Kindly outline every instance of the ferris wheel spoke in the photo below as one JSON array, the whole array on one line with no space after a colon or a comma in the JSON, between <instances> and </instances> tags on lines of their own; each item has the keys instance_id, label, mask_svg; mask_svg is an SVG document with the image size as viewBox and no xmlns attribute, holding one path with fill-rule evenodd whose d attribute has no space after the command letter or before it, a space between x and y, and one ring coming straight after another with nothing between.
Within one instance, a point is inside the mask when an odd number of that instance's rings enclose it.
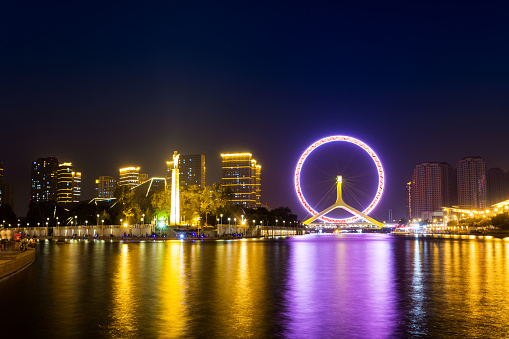
<instances>
[{"instance_id":1,"label":"ferris wheel spoke","mask_svg":"<svg viewBox=\"0 0 509 339\"><path fill-rule=\"evenodd\" d=\"M316 218L318 214L322 220L339 223L350 222L359 218L359 215L366 219L367 218L377 224L381 223L367 216L375 207L378 203L383 192L384 186L384 171L380 160L371 148L361 141L352 137L342 136L333 136L319 140L307 148L299 159L295 172L295 187L299 200L307 211ZM343 207L350 207L355 215L352 217L340 219L334 219L323 216L323 211L319 213L313 208L309 204L306 200L302 191L301 184L301 180L302 168L306 159L314 150L320 146L332 142L345 142L353 144L361 148L368 154L375 165L378 179L376 192L374 197L369 206L361 211L358 211L352 207L346 205L342 202L337 202L336 206L341 203ZM347 191L360 206L364 205L359 202L359 197L354 190L348 188ZM369 174L367 170L361 173L355 172L354 181L361 181L363 173ZM345 165L343 165L341 169L349 168L353 161L351 156L347 160ZM317 205L327 196L329 192L327 192Z\"/></svg>"}]
</instances>

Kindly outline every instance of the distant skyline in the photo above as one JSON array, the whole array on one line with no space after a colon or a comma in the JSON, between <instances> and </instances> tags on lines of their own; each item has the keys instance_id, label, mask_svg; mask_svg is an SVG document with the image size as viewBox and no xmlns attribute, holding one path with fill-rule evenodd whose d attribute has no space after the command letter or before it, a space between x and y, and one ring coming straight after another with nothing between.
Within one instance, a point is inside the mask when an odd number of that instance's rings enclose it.
<instances>
[{"instance_id":1,"label":"distant skyline","mask_svg":"<svg viewBox=\"0 0 509 339\"><path fill-rule=\"evenodd\" d=\"M4 182L15 185L15 213L26 213L30 194L30 163L39 157L55 156L81 170L85 197L93 195L93 181L101 175L118 176L118 168L133 164L151 176L163 176L172 152L206 155L207 184L220 181L221 152L251 151L262 166L262 201L271 207L288 206L303 220L307 215L296 199L293 184L293 172L300 154L314 141L331 135L348 135L364 141L380 156L386 172L386 192L372 215L384 221L392 208L394 219L405 216L405 183L409 181L416 164L425 161L444 161L454 166L465 156L482 156L488 168L509 169L507 126L509 122L509 46L507 42L509 3L488 4L476 1L434 3L387 3L371 2L344 4L261 4L193 2L176 4L167 2L110 4L82 4L48 5L37 2L4 3L0 12L0 72L0 110L2 122L0 157L5 169Z\"/></svg>"}]
</instances>

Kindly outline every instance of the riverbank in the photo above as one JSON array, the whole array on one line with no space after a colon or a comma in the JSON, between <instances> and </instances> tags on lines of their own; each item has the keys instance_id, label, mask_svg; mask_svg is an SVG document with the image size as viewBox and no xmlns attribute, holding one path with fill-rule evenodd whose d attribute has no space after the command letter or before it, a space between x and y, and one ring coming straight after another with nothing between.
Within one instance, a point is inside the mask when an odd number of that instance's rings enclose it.
<instances>
[{"instance_id":1,"label":"riverbank","mask_svg":"<svg viewBox=\"0 0 509 339\"><path fill-rule=\"evenodd\" d=\"M391 233L391 235L400 236L409 236L413 237L417 236L439 238L464 239L486 239L484 240L495 239L509 241L509 233L502 233L498 232L481 234L477 233L406 233L400 232L402 233Z\"/></svg>"},{"instance_id":2,"label":"riverbank","mask_svg":"<svg viewBox=\"0 0 509 339\"><path fill-rule=\"evenodd\" d=\"M31 248L26 251L22 253L18 251L0 251L0 280L13 274L25 268L35 261L36 257L36 249Z\"/></svg>"},{"instance_id":3,"label":"riverbank","mask_svg":"<svg viewBox=\"0 0 509 339\"><path fill-rule=\"evenodd\" d=\"M47 240L52 241L59 244L64 244L69 242L72 240L98 241L133 242L160 241L174 240L185 241L207 241L230 240L252 239L269 238L273 238L271 235L270 237L264 236L246 236L230 237L226 236L222 237L193 237L189 236L183 237L131 237L128 236L124 237L69 237L47 236L42 236L38 238L39 241L43 240Z\"/></svg>"}]
</instances>

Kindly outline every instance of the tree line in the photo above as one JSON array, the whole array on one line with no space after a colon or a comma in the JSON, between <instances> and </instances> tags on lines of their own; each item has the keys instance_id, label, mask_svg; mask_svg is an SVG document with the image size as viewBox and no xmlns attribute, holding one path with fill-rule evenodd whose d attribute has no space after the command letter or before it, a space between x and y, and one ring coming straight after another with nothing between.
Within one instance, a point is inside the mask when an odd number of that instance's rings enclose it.
<instances>
[{"instance_id":1,"label":"tree line","mask_svg":"<svg viewBox=\"0 0 509 339\"><path fill-rule=\"evenodd\" d=\"M9 224L13 227L18 225L34 227L76 225L108 225L126 223L130 225L143 223L148 224L155 220L168 220L171 208L171 189L160 190L148 196L126 186L119 186L113 195L117 199L107 200L93 199L74 204L59 204L53 201L37 202L30 201L29 209L26 217L18 219L10 209L0 210L0 214L4 214L7 218L5 224ZM230 203L232 194L231 189L219 183L209 186L182 186L180 193L180 211L182 223L188 225L213 226L219 223L235 225L239 225L243 222L249 226L258 225L270 225L292 227L299 224L297 217L288 207L279 207L269 211L266 207L250 208Z\"/></svg>"}]
</instances>

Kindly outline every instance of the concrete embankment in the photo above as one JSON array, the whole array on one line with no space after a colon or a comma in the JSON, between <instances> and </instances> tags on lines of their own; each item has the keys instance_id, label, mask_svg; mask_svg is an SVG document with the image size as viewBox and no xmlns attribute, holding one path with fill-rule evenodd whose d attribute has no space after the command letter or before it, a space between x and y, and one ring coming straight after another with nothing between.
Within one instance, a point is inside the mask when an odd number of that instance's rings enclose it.
<instances>
[{"instance_id":1,"label":"concrete embankment","mask_svg":"<svg viewBox=\"0 0 509 339\"><path fill-rule=\"evenodd\" d=\"M19 251L4 251L0 252L0 280L23 269L35 261L36 255L36 249L29 249L21 254Z\"/></svg>"}]
</instances>

